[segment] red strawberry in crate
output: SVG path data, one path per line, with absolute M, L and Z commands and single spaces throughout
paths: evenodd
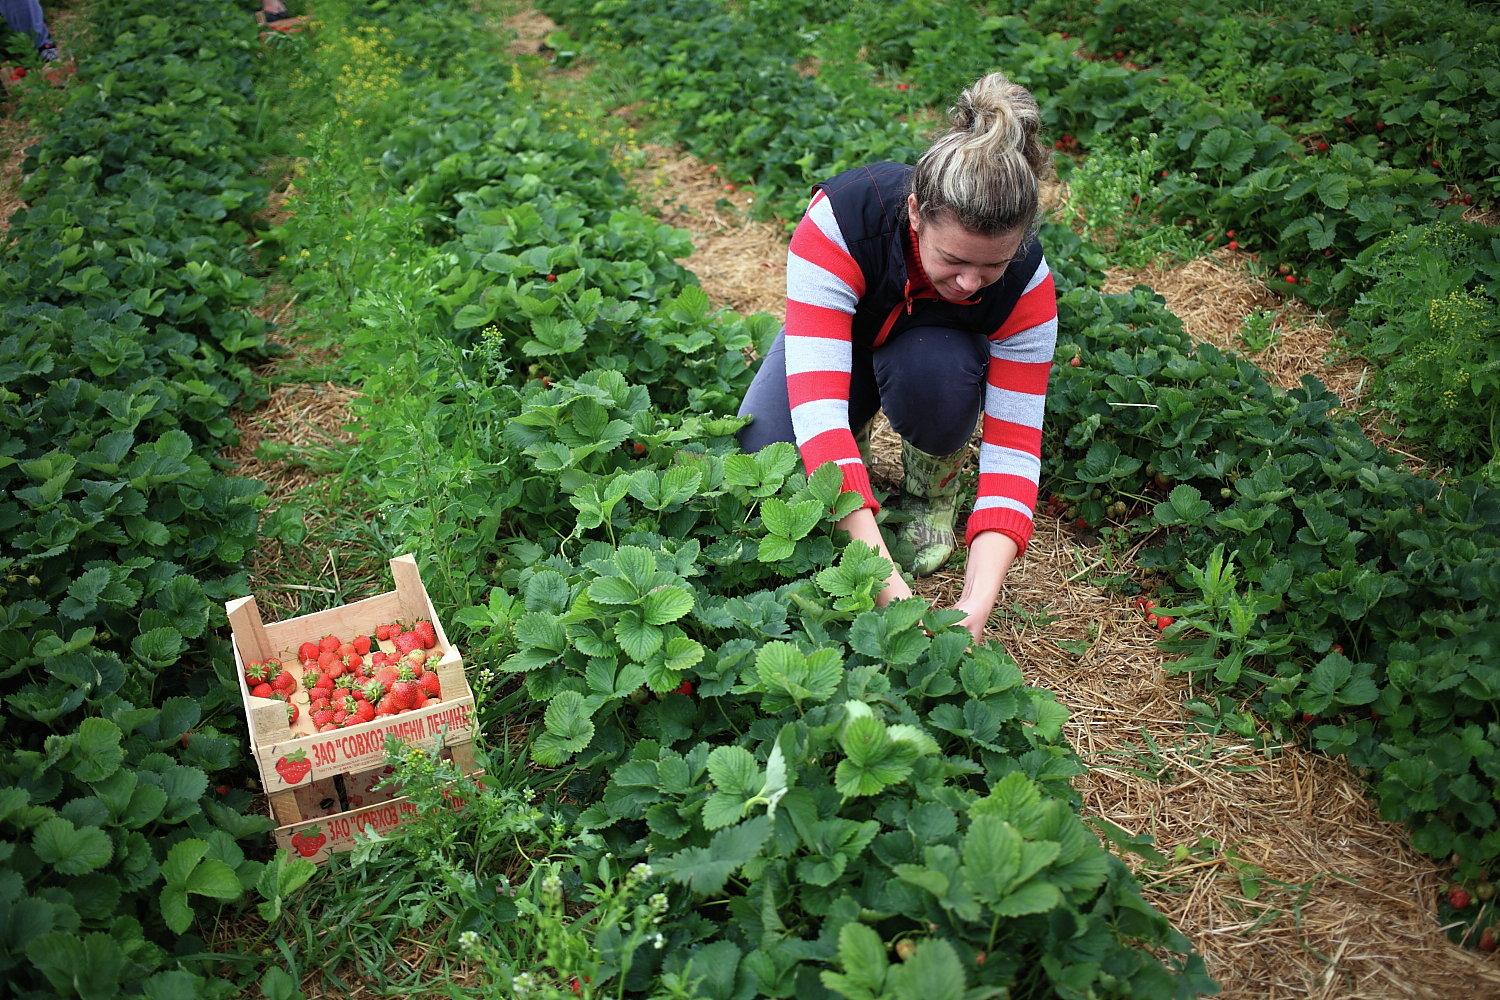
M 375 707 L 367 701 L 361 701 L 358 704 L 355 714 L 355 721 L 349 724 L 354 724 L 371 721 L 376 717 L 377 712 Z
M 354 638 L 353 642 L 354 650 L 357 654 L 364 656 L 369 655 L 371 648 L 370 637 L 366 635 L 362 635 Z
M 365 684 L 360 690 L 364 699 L 372 704 L 378 704 L 381 698 L 384 696 L 386 689 L 380 682 L 372 680 Z
M 429 671 L 424 673 L 420 679 L 419 684 L 420 688 L 427 697 L 441 700 L 441 687 L 439 677 L 435 672 Z
M 422 667 L 429 662 L 431 656 L 426 649 L 419 648 L 408 653 L 404 659 L 406 663 L 418 668 Z
M 292 703 L 287 703 L 288 725 L 296 723 L 300 713 L 298 706 Z
M 305 642 L 300 645 L 298 652 L 298 660 L 304 665 L 316 660 L 321 651 L 320 647 L 316 643 L 310 642 Z
M 393 642 L 399 655 L 404 656 L 421 647 L 420 638 L 413 632 L 407 632 L 394 637 Z
M 252 687 L 250 693 L 252 697 L 263 698 L 271 698 L 276 692 L 274 688 L 268 683 L 262 682 Z
M 391 626 L 388 624 L 382 624 L 377 626 L 375 633 L 376 641 L 388 641 L 391 637 Z
M 363 660 L 360 655 L 351 651 L 341 657 L 341 661 L 346 669 L 352 672 L 358 670 L 363 664 Z
M 304 672 L 303 679 L 303 683 L 306 689 L 310 692 L 314 691 L 321 683 L 324 673 L 315 667 L 311 667 Z
M 372 667 L 377 668 L 386 666 L 388 662 L 387 654 L 383 651 L 377 650 L 371 654 L 369 662 Z
M 418 700 L 422 695 L 417 684 L 413 679 L 404 678 L 397 681 L 392 685 L 388 696 L 393 700 L 398 711 L 404 711 L 416 707 Z
M 306 752 L 302 750 L 296 750 L 280 758 L 275 765 L 275 769 L 284 782 L 290 785 L 295 785 L 306 779 L 311 770 L 311 763 L 307 758 Z
M 278 673 L 272 682 L 272 687 L 283 693 L 288 694 L 296 690 L 297 684 L 296 678 L 288 671 L 283 671 Z
M 325 652 L 335 653 L 341 644 L 341 640 L 336 636 L 329 634 L 322 638 L 319 643 L 320 649 Z
M 326 670 L 340 661 L 334 651 L 324 650 L 320 652 L 317 662 L 317 665 L 322 669 Z
M 355 651 L 354 645 L 350 642 L 345 642 L 340 644 L 336 652 L 341 659 L 354 655 Z
M 437 643 L 437 638 L 434 626 L 430 621 L 424 619 L 417 622 L 413 630 L 413 634 L 417 635 L 423 649 L 433 649 Z
M 393 666 L 386 666 L 376 672 L 373 676 L 373 680 L 378 683 L 384 688 L 388 689 L 395 681 L 399 679 L 399 671 Z
M 327 708 L 313 711 L 311 719 L 315 727 L 321 731 L 321 727 L 332 723 L 334 712 Z
M 264 662 L 254 661 L 246 664 L 245 669 L 245 677 L 251 688 L 269 680 L 267 668 Z
M 300 856 L 305 858 L 314 856 L 328 840 L 317 825 L 294 833 L 290 838 L 290 843 Z

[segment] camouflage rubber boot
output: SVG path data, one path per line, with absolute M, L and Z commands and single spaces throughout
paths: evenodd
M 903 440 L 902 448 L 904 473 L 901 505 L 903 516 L 895 553 L 914 576 L 926 576 L 935 572 L 947 562 L 956 545 L 954 527 L 960 471 L 967 457 L 968 445 L 947 456 L 933 456 L 918 450 Z

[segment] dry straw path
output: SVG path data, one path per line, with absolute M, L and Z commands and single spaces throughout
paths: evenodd
M 1125 598 L 1089 584 L 1086 577 L 1111 559 L 1100 547 L 1082 544 L 1054 518 L 1040 517 L 1032 546 L 1010 575 L 989 634 L 1013 654 L 1032 682 L 1053 690 L 1072 713 L 1067 735 L 1091 770 L 1076 782 L 1088 810 L 1134 833 L 1149 834 L 1165 855 L 1181 844 L 1188 856 L 1155 869 L 1138 867 L 1148 898 L 1191 938 L 1229 998 L 1500 998 L 1500 967 L 1448 942 L 1433 918 L 1433 904 L 1445 880 L 1433 862 L 1411 850 L 1406 828 L 1382 821 L 1363 793 L 1361 780 L 1340 762 L 1295 746 L 1264 750 L 1234 735 L 1209 736 L 1194 731 L 1182 702 L 1194 695 L 1186 679 L 1166 673 L 1155 639 Z M 664 220 L 692 231 L 695 249 L 686 261 L 716 305 L 780 315 L 785 305 L 785 227 L 747 217 L 748 192 L 727 195 L 713 168 L 670 146 L 639 146 L 633 186 Z M 1216 257 L 1153 279 L 1196 337 L 1215 341 L 1210 330 L 1235 329 L 1248 310 L 1266 307 L 1265 293 L 1231 262 Z M 1337 389 L 1348 377 L 1325 366 L 1325 328 L 1306 338 L 1284 336 L 1272 376 L 1293 386 L 1303 370 L 1313 372 Z M 531 55 L 555 25 L 530 9 L 506 23 L 516 36 L 512 52 Z M 897 441 L 887 428 L 876 436 L 876 474 L 890 485 L 899 469 Z M 962 588 L 962 573 L 951 569 L 920 583 L 919 592 L 935 601 L 951 601 Z M 1260 871 L 1258 892 L 1240 878 Z M 1209 306 L 1223 314 L 1212 323 L 1204 317 Z M 1140 275 L 1117 277 L 1127 289 Z

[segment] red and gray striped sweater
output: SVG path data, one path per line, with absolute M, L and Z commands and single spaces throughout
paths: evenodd
M 797 446 L 809 471 L 831 461 L 843 468 L 845 489 L 860 492 L 870 510 L 879 510 L 851 428 L 848 411 L 853 350 L 852 318 L 865 288 L 864 274 L 850 253 L 825 193 L 819 190 L 793 235 L 789 249 L 785 349 L 789 403 Z M 990 357 L 987 372 L 977 498 L 965 532 L 966 544 L 982 531 L 998 531 L 1013 539 L 1024 553 L 1031 536 L 1037 497 L 1045 393 L 1056 341 L 1057 315 L 1054 282 L 1043 257 L 1014 308 L 1001 326 L 989 335 Z M 912 299 L 936 297 L 910 244 L 907 253 L 913 280 L 908 293 Z

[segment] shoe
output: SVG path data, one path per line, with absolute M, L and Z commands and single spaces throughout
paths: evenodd
M 919 577 L 931 575 L 947 563 L 956 548 L 955 521 L 957 496 L 960 484 L 959 474 L 970 452 L 967 445 L 950 455 L 936 456 L 920 451 L 903 440 L 903 494 L 899 502 L 901 521 L 893 554 L 906 570 Z

